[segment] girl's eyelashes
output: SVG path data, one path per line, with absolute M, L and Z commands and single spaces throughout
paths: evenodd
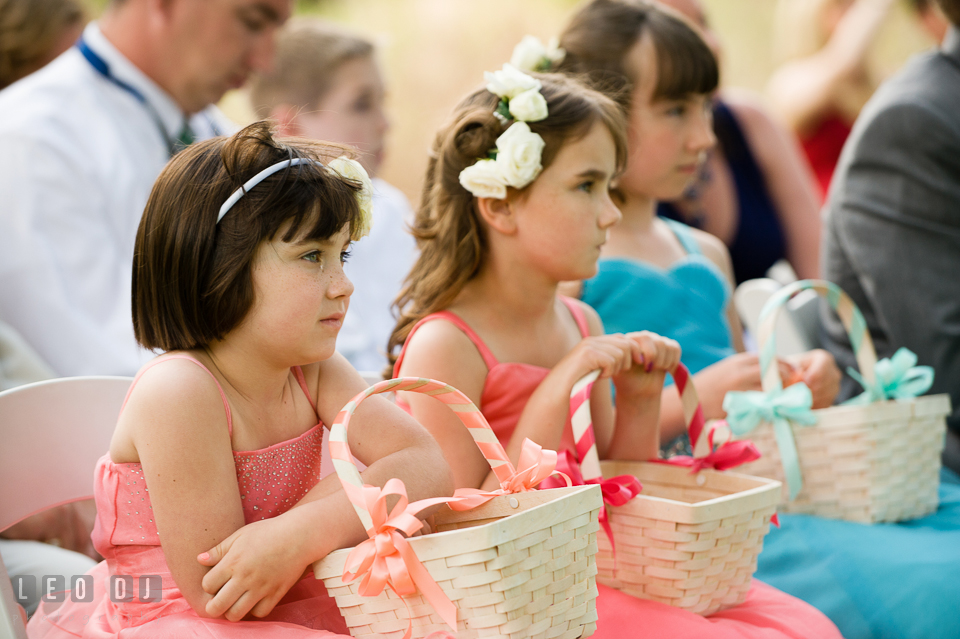
M 312 250 L 302 256 L 301 259 L 313 263 L 322 264 L 323 251 L 318 250 Z
M 348 248 L 341 251 L 340 258 L 341 264 L 346 264 L 352 254 L 352 249 Z
M 587 193 L 591 193 L 595 186 L 595 180 L 587 180 L 580 183 L 577 187 L 578 189 Z
M 246 29 L 250 32 L 256 34 L 264 30 L 267 26 L 267 22 L 265 18 L 257 13 L 253 13 L 257 10 L 244 10 L 242 9 L 237 12 L 238 17 Z
M 687 111 L 687 105 L 684 103 L 673 103 L 666 108 L 666 115 L 673 117 L 682 117 L 686 115 Z

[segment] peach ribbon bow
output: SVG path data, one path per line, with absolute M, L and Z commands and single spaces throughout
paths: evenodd
M 572 485 L 568 476 L 556 470 L 558 456 L 555 451 L 545 449 L 528 438 L 524 439 L 516 471 L 505 480 L 501 481 L 501 488 L 491 491 L 464 488 L 456 490 L 453 498 L 448 504 L 451 509 L 459 511 L 466 511 L 477 507 L 497 496 L 533 490 L 540 483 L 555 473 L 562 476 L 568 486 Z
M 352 550 L 347 558 L 342 578 L 345 583 L 361 577 L 359 594 L 363 596 L 377 596 L 388 586 L 400 597 L 414 594 L 419 590 L 448 625 L 456 631 L 457 625 L 457 609 L 428 572 L 409 545 L 404 535 L 411 535 L 422 527 L 422 522 L 415 514 L 428 507 L 448 502 L 452 498 L 432 498 L 409 503 L 404 485 L 399 479 L 390 479 L 383 488 L 367 485 L 362 487 L 362 495 L 373 521 L 373 527 L 367 531 L 370 537 Z M 388 514 L 386 500 L 387 495 L 396 495 L 400 500 Z M 412 633 L 411 621 L 403 639 L 409 639 Z

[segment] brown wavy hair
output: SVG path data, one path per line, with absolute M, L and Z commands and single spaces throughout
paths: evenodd
M 697 28 L 679 13 L 644 0 L 593 0 L 579 9 L 571 19 L 560 37 L 560 45 L 566 52 L 564 59 L 553 71 L 585 77 L 592 86 L 618 100 L 625 108 L 629 108 L 636 70 L 631 67 L 628 54 L 641 38 L 650 37 L 656 51 L 657 83 L 653 96 L 654 101 L 662 99 L 683 99 L 691 95 L 712 93 L 719 85 L 719 69 L 717 60 Z
M 440 129 L 434 141 L 426 173 L 421 200 L 412 230 L 420 249 L 420 255 L 408 276 L 394 306 L 399 319 L 386 347 L 391 365 L 397 360 L 397 348 L 402 346 L 414 325 L 422 318 L 449 306 L 481 268 L 487 249 L 487 239 L 474 196 L 459 183 L 460 171 L 486 156 L 496 145 L 496 140 L 511 123 L 504 124 L 493 114 L 500 99 L 485 89 L 477 89 L 460 103 L 445 126 Z M 599 121 L 612 133 L 616 148 L 618 171 L 625 167 L 627 154 L 625 115 L 615 101 L 571 78 L 555 74 L 532 74 L 542 82 L 541 92 L 547 102 L 549 115 L 544 121 L 527 123 L 546 143 L 540 162 L 546 170 L 564 144 L 580 139 Z
M 256 122 L 228 138 L 217 138 L 192 145 L 174 157 L 160 174 L 149 197 L 137 233 L 134 256 L 132 287 L 133 324 L 137 341 L 146 348 L 166 351 L 202 348 L 226 335 L 242 321 L 254 303 L 252 264 L 259 244 L 279 236 L 283 241 L 328 239 L 348 224 L 352 232 L 358 228 L 360 213 L 356 193 L 362 186 L 314 163 L 304 163 L 275 172 L 245 194 L 217 224 L 218 210 L 234 191 L 263 169 L 287 159 L 306 158 L 326 162 L 337 157 L 354 155 L 347 147 L 295 138 L 276 140 L 269 122 Z

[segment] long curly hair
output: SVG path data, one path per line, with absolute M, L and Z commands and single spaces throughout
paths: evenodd
M 462 170 L 484 157 L 495 147 L 497 138 L 513 123 L 502 123 L 494 114 L 499 98 L 485 89 L 478 89 L 465 98 L 455 109 L 451 118 L 439 131 L 433 144 L 424 182 L 421 201 L 412 230 L 420 249 L 420 255 L 408 276 L 394 306 L 398 319 L 387 348 L 391 366 L 396 362 L 398 348 L 404 343 L 412 328 L 419 320 L 452 304 L 467 283 L 479 272 L 486 254 L 488 240 L 480 217 L 476 198 L 459 183 L 459 176 Z M 599 121 L 607 127 L 615 140 L 618 170 L 625 166 L 627 154 L 625 115 L 615 101 L 571 78 L 555 74 L 534 74 L 542 83 L 541 92 L 547 102 L 549 115 L 545 120 L 527 123 L 546 142 L 540 161 L 546 170 L 565 143 L 580 139 Z

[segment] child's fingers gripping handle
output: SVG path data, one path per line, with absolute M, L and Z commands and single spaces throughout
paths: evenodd
M 775 293 L 761 309 L 758 328 L 759 356 L 763 389 L 766 393 L 783 389 L 777 361 L 775 333 L 776 322 L 781 310 L 789 300 L 804 290 L 812 290 L 827 301 L 839 316 L 848 335 L 861 374 L 868 383 L 873 384 L 875 380 L 874 368 L 877 360 L 875 349 L 864 319 L 860 311 L 849 296 L 833 283 L 823 280 L 800 280 L 784 287 Z
M 574 386 L 571 393 L 571 420 L 578 460 L 584 479 L 594 479 L 602 477 L 592 422 L 589 399 L 592 387 L 601 372 L 597 370 L 580 379 Z M 701 405 L 689 371 L 682 363 L 678 363 L 676 369 L 672 372 L 677 390 L 680 395 L 687 429 L 694 451 L 695 457 L 704 457 L 712 451 L 704 432 L 705 420 Z
M 373 522 L 362 493 L 363 483 L 352 457 L 347 440 L 347 433 L 350 420 L 356 409 L 366 398 L 376 394 L 401 391 L 418 393 L 431 396 L 444 403 L 454 411 L 467 428 L 497 477 L 503 483 L 514 475 L 514 469 L 499 441 L 480 411 L 462 392 L 444 383 L 424 378 L 398 378 L 377 383 L 357 395 L 344 406 L 332 424 L 329 440 L 330 454 L 336 471 L 346 493 L 366 530 L 371 531 Z

